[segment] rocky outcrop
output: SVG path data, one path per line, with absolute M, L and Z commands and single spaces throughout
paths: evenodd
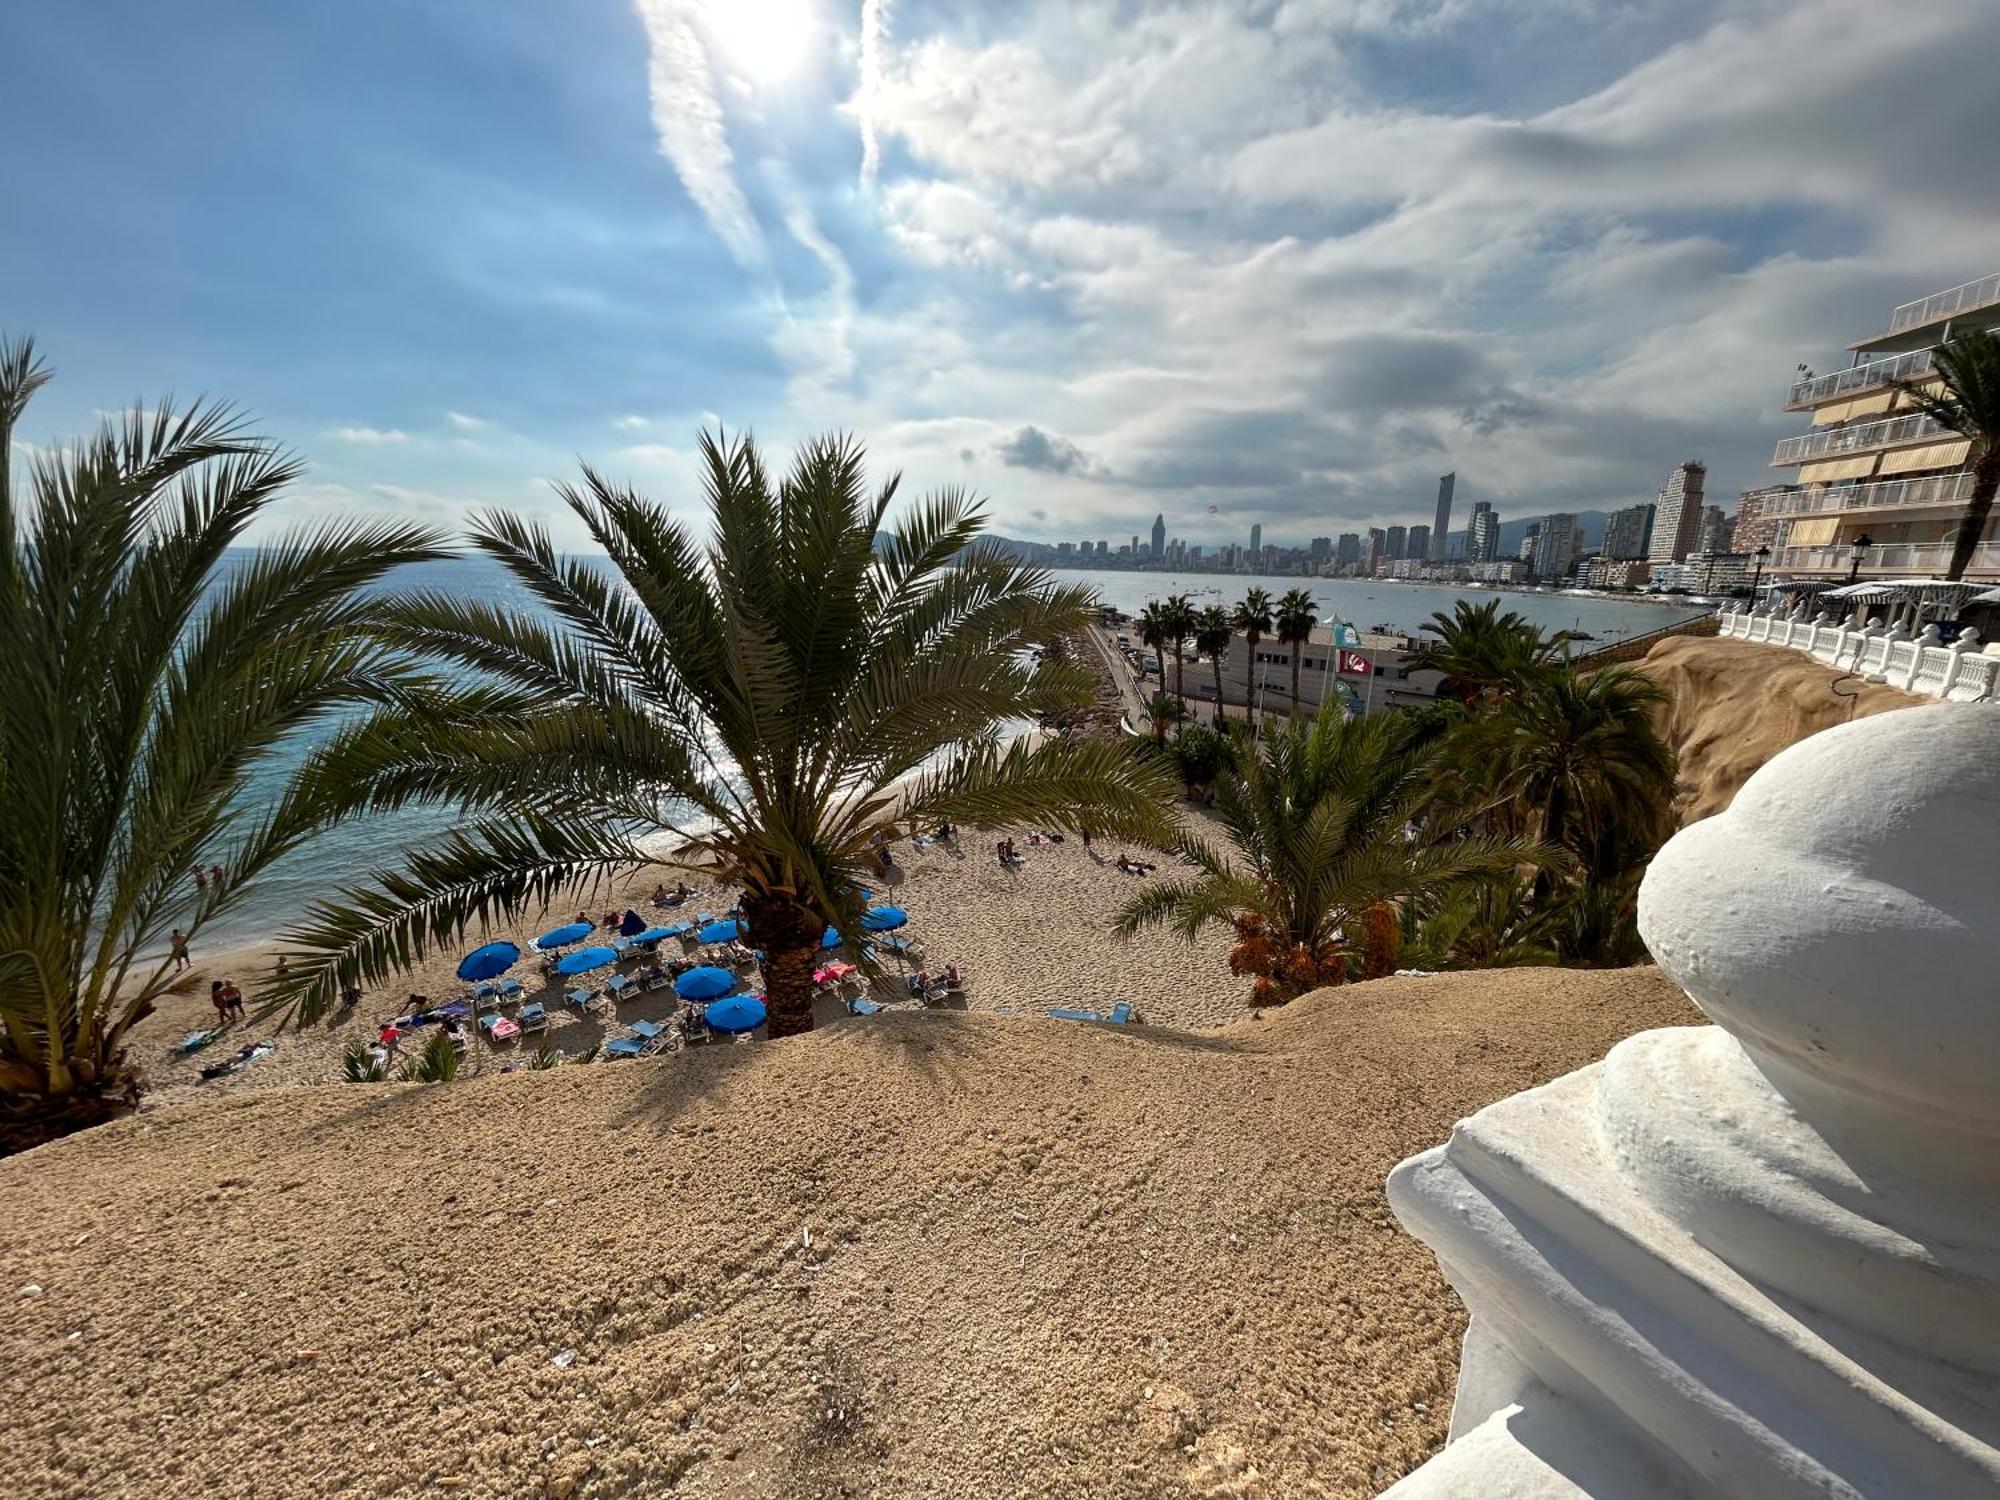
M 1660 639 L 1634 668 L 1658 683 L 1668 695 L 1657 715 L 1657 727 L 1676 753 L 1680 767 L 1675 804 L 1676 820 L 1683 826 L 1725 809 L 1750 776 L 1780 751 L 1816 733 L 1854 719 L 1927 701 L 1888 687 L 1865 682 L 1793 650 L 1733 640 L 1676 636 Z

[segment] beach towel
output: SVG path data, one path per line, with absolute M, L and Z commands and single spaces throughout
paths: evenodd
M 231 1075 L 247 1067 L 250 1063 L 269 1055 L 276 1050 L 276 1042 L 264 1041 L 251 1045 L 246 1045 L 238 1054 L 205 1066 L 201 1070 L 202 1080 L 209 1080 Z
M 223 1034 L 224 1028 L 219 1026 L 203 1030 L 192 1032 L 174 1047 L 176 1055 L 189 1055 L 204 1048 Z

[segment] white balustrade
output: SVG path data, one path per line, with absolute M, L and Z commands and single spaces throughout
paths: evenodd
M 1937 625 L 1927 625 L 1919 637 L 1874 621 L 1857 631 L 1845 616 L 1823 611 L 1809 618 L 1803 601 L 1788 614 L 1777 614 L 1774 605 L 1761 610 L 1726 610 L 1719 617 L 1718 635 L 1791 648 L 1849 673 L 1885 683 L 1916 695 L 1958 702 L 2000 700 L 2000 643 L 1981 647 L 1977 631 L 1963 630 L 1952 646 L 1943 646 Z

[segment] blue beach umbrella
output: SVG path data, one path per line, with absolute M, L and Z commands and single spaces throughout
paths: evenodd
M 569 946 L 579 941 L 593 930 L 592 924 L 585 922 L 573 922 L 550 930 L 534 939 L 533 946 L 540 951 Z
M 712 1029 L 728 1033 L 749 1032 L 766 1021 L 766 1006 L 753 997 L 739 995 L 720 1000 L 709 1006 L 706 1012 L 706 1022 Z
M 840 947 L 844 941 L 837 929 L 830 925 L 825 928 L 820 945 L 821 949 L 835 949 Z
M 477 982 L 492 979 L 503 973 L 520 959 L 520 950 L 513 942 L 500 941 L 487 944 L 463 956 L 456 972 L 459 979 L 469 982 Z
M 872 932 L 892 931 L 905 925 L 908 920 L 906 911 L 899 907 L 891 905 L 869 907 L 863 914 L 862 925 L 865 930 Z
M 726 919 L 710 923 L 702 927 L 697 934 L 699 941 L 705 944 L 722 943 L 736 940 L 741 934 L 742 929 L 741 924 L 734 920 Z
M 563 957 L 555 965 L 556 973 L 566 976 L 578 974 L 615 963 L 619 957 L 615 949 L 603 946 L 594 946 L 580 949 Z
M 699 966 L 689 970 L 675 979 L 673 987 L 677 995 L 683 999 L 699 1001 L 713 1000 L 730 994 L 736 987 L 736 976 L 728 970 L 713 966 Z
M 666 927 L 651 928 L 632 935 L 632 941 L 636 944 L 644 946 L 653 944 L 666 939 L 678 936 L 686 928 L 683 926 L 678 928 Z

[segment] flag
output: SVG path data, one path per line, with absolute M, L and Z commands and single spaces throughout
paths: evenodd
M 1367 676 L 1372 675 L 1372 669 L 1369 659 L 1359 652 L 1343 649 L 1338 652 L 1338 669 L 1339 674 Z

